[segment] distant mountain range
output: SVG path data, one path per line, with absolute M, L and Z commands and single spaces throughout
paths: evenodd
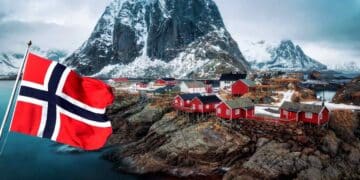
M 353 61 L 349 62 L 345 62 L 341 64 L 333 65 L 329 66 L 329 70 L 330 69 L 337 71 L 348 73 L 360 73 L 360 64 L 359 62 L 357 63 Z
M 150 77 L 169 76 L 179 78 L 199 77 L 204 78 L 217 78 L 221 73 L 230 72 L 245 72 L 251 68 L 241 53 L 237 44 L 226 29 L 217 6 L 213 0 L 113 0 L 100 18 L 91 35 L 80 48 L 67 58 L 64 63 L 84 75 L 103 77 Z
M 269 43 L 265 41 L 251 42 L 248 41 L 239 43 L 240 48 L 243 54 L 246 59 L 251 65 L 252 69 L 263 70 L 272 70 L 291 71 L 314 70 L 323 70 L 327 69 L 327 66 L 313 59 L 305 54 L 299 45 L 295 45 L 291 40 L 284 40 L 277 43 Z
M 23 53 L 15 52 L 1 52 L 0 55 L 0 79 L 13 79 L 16 75 L 18 71 L 18 69 L 24 56 Z M 60 61 L 64 59 L 67 55 L 67 52 L 63 50 L 50 49 L 48 50 L 43 50 L 38 47 L 34 46 L 36 47 L 31 47 L 31 52 L 55 61 Z

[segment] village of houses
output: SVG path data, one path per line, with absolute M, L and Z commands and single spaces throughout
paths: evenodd
M 131 80 L 127 78 L 117 78 L 113 79 L 109 82 L 114 88 L 116 92 L 139 93 L 149 96 L 160 96 L 165 94 L 172 99 L 172 105 L 175 110 L 182 113 L 211 116 L 215 116 L 224 120 L 234 120 L 243 119 L 278 123 L 301 122 L 308 124 L 319 126 L 323 126 L 327 124 L 331 115 L 331 109 L 335 109 L 344 105 L 337 106 L 328 102 L 321 101 L 322 97 L 313 97 L 307 100 L 306 97 L 312 95 L 305 95 L 305 98 L 295 97 L 296 93 L 301 92 L 307 94 L 311 94 L 311 90 L 300 87 L 301 78 L 289 74 L 273 78 L 265 84 L 262 83 L 257 80 L 250 80 L 247 74 L 228 73 L 230 74 L 222 74 L 218 80 L 179 80 L 172 78 L 161 78 L 154 80 Z M 331 105 L 331 108 L 326 107 Z

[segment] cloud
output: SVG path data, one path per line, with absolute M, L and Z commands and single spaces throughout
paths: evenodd
M 102 1 L 94 0 L 49 0 L 45 1 L 41 0 L 17 0 L 16 2 L 11 0 L 2 0 L 0 3 L 0 51 L 7 51 L 9 50 L 16 51 L 23 49 L 23 44 L 30 39 L 32 39 L 34 44 L 46 49 L 49 48 L 57 48 L 66 49 L 72 51 L 79 47 L 86 39 L 90 34 L 100 16 L 103 12 L 109 0 Z
M 213 0 L 217 3 L 225 24 L 236 41 L 251 40 L 279 41 L 283 39 L 291 39 L 302 46 L 307 54 L 327 64 L 335 63 L 343 59 L 352 59 L 359 63 L 360 35 L 360 0 L 349 0 L 345 1 L 331 0 L 293 0 L 289 1 L 279 0 Z M 59 48 L 71 51 L 76 49 L 87 39 L 106 6 L 111 0 L 29 0 L 0 0 L 0 51 L 9 50 L 19 51 L 24 49 L 24 43 L 30 39 L 37 45 L 43 48 Z
M 45 49 L 55 48 L 64 49 L 75 49 L 80 46 L 83 40 L 87 38 L 88 34 L 76 29 L 51 23 L 34 22 L 28 23 L 29 22 L 13 21 L 9 21 L 5 22 L 0 22 L 0 51 L 14 51 L 21 52 L 26 46 L 27 41 L 31 40 L 35 43 L 33 44 L 41 47 Z

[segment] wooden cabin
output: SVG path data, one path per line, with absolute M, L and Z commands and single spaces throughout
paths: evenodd
M 176 80 L 173 78 L 159 78 L 161 79 L 157 79 L 155 82 L 155 85 L 158 86 L 175 86 L 176 84 Z
M 180 87 L 180 91 L 183 93 L 205 93 L 207 92 L 206 87 L 206 86 L 203 82 L 199 81 L 183 81 L 182 83 L 181 81 Z
M 301 107 L 298 118 L 299 118 L 300 121 L 307 123 L 315 124 L 319 125 L 324 124 L 328 122 L 330 117 L 329 116 L 329 111 L 325 106 L 317 105 L 306 104 L 302 104 Z
M 226 74 L 222 74 L 219 80 L 220 82 L 220 89 L 230 89 L 232 84 L 241 79 L 246 79 L 247 74 L 235 73 L 228 73 Z
M 246 79 L 237 80 L 237 81 L 231 85 L 231 94 L 235 96 L 241 96 L 249 92 L 254 92 L 256 87 L 255 81 L 254 83 L 253 81 Z
M 183 94 L 177 95 L 174 99 L 174 100 L 173 104 L 175 109 L 179 110 L 183 110 L 185 108 L 189 108 L 190 110 L 191 106 L 191 102 L 195 97 L 202 96 L 198 93 L 189 93 L 187 94 Z
M 238 99 L 224 101 L 219 104 L 216 108 L 216 116 L 224 119 L 235 120 L 233 119 L 248 118 L 253 118 L 254 116 L 254 105 L 252 101 L 250 99 L 246 98 L 236 98 Z
M 194 98 L 191 102 L 191 105 L 193 112 L 202 113 L 208 113 L 215 112 L 215 110 L 216 106 L 222 101 L 215 95 L 210 95 L 208 96 L 198 96 Z
M 330 113 L 326 106 L 319 105 L 305 104 L 296 103 L 290 102 L 285 102 L 281 105 L 280 110 L 280 118 L 289 120 L 294 121 L 301 121 L 307 123 L 319 125 L 323 124 L 329 121 L 330 115 L 329 116 Z
M 284 101 L 280 108 L 280 118 L 283 119 L 294 121 L 298 121 L 298 113 L 300 109 L 300 103 L 296 103 L 288 102 Z

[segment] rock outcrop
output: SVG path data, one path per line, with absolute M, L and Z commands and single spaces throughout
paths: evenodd
M 118 101 L 109 110 L 109 116 L 111 117 L 114 129 L 114 133 L 109 142 L 115 148 L 104 154 L 104 158 L 114 163 L 115 169 L 120 171 L 138 174 L 160 173 L 180 177 L 198 177 L 232 179 L 332 179 L 344 178 L 355 179 L 360 178 L 360 148 L 358 116 L 355 112 L 345 112 L 350 114 L 346 115 L 341 111 L 331 119 L 329 128 L 321 127 L 313 127 L 302 124 L 276 124 L 246 120 L 240 120 L 235 123 L 226 122 L 211 116 L 199 116 L 183 114 L 172 110 L 169 105 L 163 105 L 171 103 L 171 99 L 165 96 L 154 99 L 145 99 L 141 96 L 136 96 L 123 104 Z M 126 113 L 132 109 L 137 109 L 132 113 Z
M 333 102 L 338 103 L 344 103 L 349 104 L 360 105 L 360 76 L 359 76 L 350 81 L 350 82 L 340 89 L 338 90 L 333 99 Z

